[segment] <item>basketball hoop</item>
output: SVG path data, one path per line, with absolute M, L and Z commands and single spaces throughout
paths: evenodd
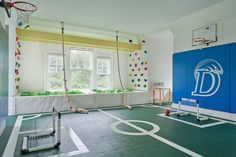
M 26 28 L 29 27 L 29 16 L 33 14 L 37 9 L 37 7 L 33 4 L 28 2 L 20 1 L 16 1 L 12 3 L 8 2 L 6 2 L 5 5 L 7 8 L 13 8 L 11 7 L 15 8 L 17 15 L 17 25 L 18 27 L 22 27 Z

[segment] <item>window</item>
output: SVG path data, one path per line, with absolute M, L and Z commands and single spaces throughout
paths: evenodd
M 69 90 L 88 89 L 92 89 L 96 88 L 101 89 L 112 89 L 112 59 L 113 55 L 100 52 L 85 48 L 75 48 L 70 50 L 66 52 L 66 64 L 65 64 L 67 80 L 67 86 Z M 46 84 L 46 90 L 53 91 L 64 91 L 64 84 L 63 59 L 62 55 L 58 54 L 47 54 L 47 68 L 45 73 L 46 79 L 45 86 Z
M 70 50 L 70 73 L 71 85 L 71 89 L 85 89 L 92 88 L 92 81 L 93 61 L 93 56 L 91 51 L 84 49 L 85 50 L 81 49 L 79 50 Z
M 58 91 L 63 90 L 64 86 L 63 77 L 63 57 L 59 55 L 48 55 L 47 62 L 48 60 L 48 72 L 47 90 L 54 91 Z
M 110 58 L 106 58 L 98 57 L 97 60 L 97 88 L 100 89 L 107 89 L 111 88 L 111 60 Z

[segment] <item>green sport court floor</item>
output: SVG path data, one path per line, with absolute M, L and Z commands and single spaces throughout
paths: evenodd
M 34 134 L 36 130 L 50 128 L 50 115 L 38 115 L 26 116 L 24 115 L 8 117 L 5 129 L 0 138 L 0 156 L 8 157 L 13 156 L 40 157 L 50 156 L 52 157 L 67 156 L 90 157 L 180 157 L 191 156 L 198 157 L 202 156 L 211 157 L 236 157 L 236 123 L 211 117 L 210 120 L 203 122 L 197 122 L 194 114 L 178 118 L 176 113 L 173 109 L 169 118 L 163 114 L 164 110 L 170 106 L 158 106 L 151 104 L 137 105 L 131 110 L 122 108 L 104 109 L 93 110 L 87 114 L 70 113 L 62 114 L 62 142 L 59 149 L 46 150 L 24 154 L 21 153 L 21 146 L 23 137 L 27 135 Z

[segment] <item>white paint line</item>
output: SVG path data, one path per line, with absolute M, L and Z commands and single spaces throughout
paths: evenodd
M 173 120 L 184 123 L 190 125 L 197 127 L 202 128 L 201 125 L 199 125 L 189 122 L 182 120 L 174 118 L 175 117 L 166 116 L 163 114 L 158 114 L 158 116 L 159 116 Z
M 77 135 L 73 130 L 73 129 L 69 127 L 70 128 L 65 128 L 67 131 L 73 142 L 77 148 L 78 150 L 66 153 L 59 154 L 50 156 L 47 157 L 63 157 L 72 156 L 84 153 L 89 152 L 89 150 L 87 148 Z M 54 128 L 48 128 L 50 129 L 42 130 L 33 130 L 21 132 L 18 134 L 25 134 L 37 132 L 48 131 L 52 130 Z M 64 129 L 64 127 L 60 127 L 63 129 Z
M 220 121 L 223 123 L 220 124 L 225 124 L 223 122 L 227 123 L 231 124 L 236 125 L 236 122 L 229 121 L 224 119 L 217 118 L 215 117 L 209 116 L 211 120 L 212 119 L 215 120 Z M 178 111 L 174 108 L 172 108 L 160 106 L 149 104 L 151 105 L 142 105 L 140 106 L 147 107 L 153 107 L 157 108 L 168 109 L 174 111 Z M 193 115 L 197 115 L 195 113 L 189 112 L 190 113 Z
M 29 117 L 38 115 L 40 114 L 31 113 L 33 114 L 28 113 L 30 114 L 25 114 L 19 115 L 25 117 Z M 48 112 L 42 113 L 41 111 L 41 115 L 52 115 L 52 112 Z
M 184 123 L 190 125 L 201 128 L 205 128 L 214 126 L 222 124 L 224 124 L 227 122 L 223 121 L 213 122 L 213 123 L 201 125 L 190 122 L 183 120 L 168 116 L 165 116 L 165 114 L 158 114 L 158 116 L 164 117 L 169 119 Z M 173 115 L 174 114 L 178 114 L 176 113 L 170 113 Z M 189 114 L 194 115 L 192 113 Z
M 236 122 L 222 118 L 213 117 L 212 115 L 207 115 L 211 118 L 210 119 L 221 121 L 225 121 L 227 123 L 231 124 L 236 125 Z M 222 112 L 213 110 L 209 110 L 210 113 L 210 111 L 215 112 L 219 114 L 224 113 Z M 190 110 L 189 112 L 187 108 L 185 108 L 185 111 L 188 112 L 193 113 L 192 109 L 191 112 Z M 208 109 L 200 108 L 200 110 L 204 110 L 208 111 Z M 191 109 L 191 106 L 187 106 L 185 107 L 190 107 Z M 224 114 L 228 114 L 230 113 L 226 113 Z M 232 115 L 236 115 L 236 114 L 232 114 Z M 176 108 L 175 106 L 174 108 Z
M 3 157 L 12 157 L 14 156 L 14 152 L 16 147 L 17 142 L 19 133 L 23 118 L 23 116 L 18 116 L 17 120 L 16 121 L 13 129 L 9 139 L 6 147 L 3 154 Z
M 5 119 L 2 123 L 1 127 L 0 128 L 0 136 L 1 136 L 6 126 L 6 121 Z
M 31 116 L 33 117 L 23 118 L 23 121 L 28 120 L 36 119 L 37 118 L 43 115 L 41 114 L 37 114 L 39 115 Z
M 132 122 L 141 123 L 148 124 L 154 128 L 151 130 L 146 133 L 147 132 L 129 132 L 123 131 L 118 129 L 117 126 L 118 125 L 122 123 L 121 121 L 118 121 L 114 123 L 111 125 L 111 129 L 115 132 L 122 134 L 128 135 L 137 136 L 149 135 L 149 133 L 153 133 L 153 134 L 159 131 L 160 129 L 161 128 L 157 125 L 153 123 L 145 121 L 137 120 L 126 120 L 126 122 Z
M 199 125 L 200 126 L 202 127 L 200 128 L 204 128 L 218 125 L 227 123 L 227 121 L 212 117 L 209 117 L 211 119 L 218 121 L 219 122 L 214 122 L 209 124 Z M 188 112 L 192 115 L 195 116 L 197 116 L 197 114 L 195 113 Z M 200 115 L 200 118 L 209 118 L 207 116 L 204 116 Z M 170 114 L 177 114 L 177 112 L 173 112 Z
M 53 130 L 53 128 L 49 128 L 47 129 L 41 130 L 43 129 L 36 130 L 32 130 L 19 132 L 19 134 L 26 134 L 38 132 L 48 131 Z M 64 127 L 61 127 L 62 130 Z
M 72 152 L 57 154 L 58 155 L 46 156 L 49 157 L 65 157 L 77 155 L 84 153 L 84 152 L 77 151 L 72 151 Z
M 202 127 L 205 128 L 214 126 L 227 123 L 228 122 L 222 121 L 218 121 L 220 122 L 216 122 L 208 124 L 203 125 Z
M 82 151 L 85 152 L 89 152 L 89 151 L 82 141 L 81 140 L 77 135 L 72 128 L 69 128 L 69 133 L 74 143 L 78 149 L 79 151 L 80 149 L 78 148 L 81 148 L 82 145 L 83 149 Z
M 149 104 L 151 105 L 142 105 L 140 106 L 146 107 L 150 107 L 150 108 L 154 107 L 155 108 L 159 108 L 171 110 L 175 111 L 177 110 L 172 108 L 160 106 Z
M 203 157 L 203 156 L 194 152 L 179 145 L 170 141 L 159 136 L 155 134 L 151 133 L 150 133 L 146 130 L 135 125 L 124 120 L 109 113 L 101 110 L 99 109 L 98 111 L 112 118 L 122 122 L 128 125 L 129 126 L 134 128 L 138 130 L 139 131 L 147 133 L 148 135 L 166 144 L 187 154 L 193 157 Z
M 187 114 L 190 115 L 197 116 L 197 114 L 195 113 L 183 111 L 179 112 L 182 113 L 183 113 L 183 117 L 185 113 L 187 116 Z M 211 117 L 207 116 L 199 115 L 199 118 L 203 118 L 207 119 Z M 178 112 L 171 112 L 172 116 L 174 114 L 178 114 Z M 218 120 L 216 121 L 220 121 L 222 120 Z M 212 117 L 211 119 L 213 119 Z

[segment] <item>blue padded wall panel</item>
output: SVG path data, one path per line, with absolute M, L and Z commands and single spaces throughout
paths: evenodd
M 199 100 L 200 104 L 200 108 L 201 107 L 205 104 L 206 104 L 206 99 L 205 97 L 193 96 L 192 93 L 195 90 L 196 82 L 194 75 L 195 74 L 194 71 L 199 62 L 200 62 L 206 58 L 206 49 L 202 49 L 198 50 L 194 50 L 189 52 L 188 55 L 188 66 L 187 64 L 188 70 L 187 72 L 188 74 L 187 84 L 188 88 L 188 96 L 187 98 Z M 190 103 L 186 105 L 191 105 Z
M 236 87 L 236 43 L 232 44 L 231 43 L 231 47 L 230 62 L 230 112 L 232 113 L 236 113 L 236 89 L 235 91 Z
M 225 112 L 229 112 L 229 65 L 230 59 L 229 61 L 230 53 L 230 45 L 220 45 L 222 46 L 217 46 L 209 48 L 206 49 L 206 58 L 209 59 L 215 60 L 217 62 L 222 66 L 223 70 L 223 74 L 220 74 L 220 85 L 217 91 L 214 95 L 206 97 L 206 104 L 204 104 L 200 107 L 216 110 L 217 110 Z M 210 87 L 212 84 L 212 78 L 209 74 L 205 77 L 205 81 L 203 87 L 204 85 L 206 89 L 204 90 L 210 89 Z M 217 83 L 217 77 L 213 77 L 215 78 L 216 85 Z
M 0 25 L 0 116 L 4 116 L 8 115 L 8 68 L 9 70 L 8 63 L 9 56 L 8 45 L 8 35 L 7 33 L 2 26 L 1 22 Z
M 178 103 L 178 100 L 183 97 L 187 97 L 187 52 L 183 52 L 185 53 L 177 53 L 173 55 L 173 99 L 172 99 L 174 103 Z

